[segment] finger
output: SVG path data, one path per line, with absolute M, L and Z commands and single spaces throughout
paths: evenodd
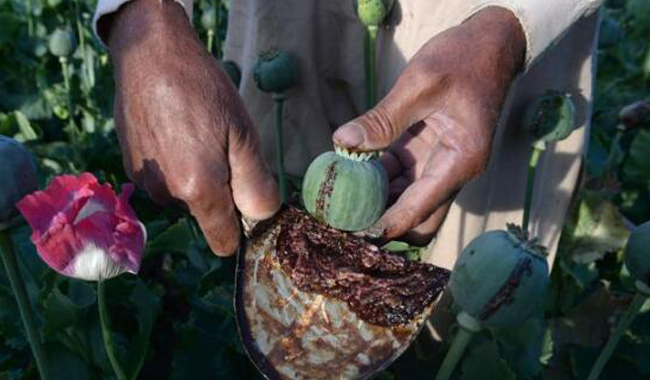
M 425 246 L 429 244 L 438 231 L 445 219 L 453 202 L 453 197 L 444 203 L 428 218 L 422 223 L 406 233 L 401 239 L 415 246 Z
M 385 238 L 389 239 L 400 236 L 424 222 L 444 203 L 469 179 L 467 170 L 463 170 L 464 161 L 459 157 L 460 153 L 454 150 L 439 147 L 434 149 L 430 161 L 431 165 L 421 178 L 414 182 L 401 194 L 397 200 L 384 214 L 371 230 Z
M 383 153 L 380 158 L 380 161 L 387 173 L 389 180 L 392 180 L 400 174 L 404 169 L 404 168 L 399 159 L 396 155 L 389 150 Z
M 175 202 L 170 193 L 167 185 L 164 180 L 164 176 L 161 171 L 160 166 L 152 160 L 144 160 L 142 165 L 143 169 L 138 173 L 139 183 L 143 184 L 150 198 L 156 203 L 160 205 L 167 205 Z
M 392 180 L 389 185 L 389 195 L 388 204 L 390 205 L 396 202 L 403 192 L 413 183 L 413 179 L 403 175 Z
M 264 220 L 275 214 L 280 209 L 280 201 L 277 184 L 270 172 L 261 154 L 262 150 L 258 135 L 249 119 L 247 114 L 242 114 L 239 121 L 245 124 L 230 128 L 229 137 L 229 159 L 234 202 L 241 213 L 246 217 L 255 220 Z
M 239 244 L 240 236 L 240 226 L 231 194 L 231 190 L 227 183 L 220 183 L 216 182 L 205 188 L 205 192 L 202 196 L 198 196 L 188 203 L 191 214 L 196 218 L 212 251 L 219 256 L 230 256 L 235 252 Z
M 443 107 L 444 98 L 440 96 L 449 86 L 448 82 L 445 78 L 430 70 L 427 64 L 416 55 L 390 92 L 376 107 L 359 117 L 342 126 L 333 134 L 333 143 L 351 150 L 364 151 L 384 150 L 403 133 L 410 126 L 422 120 L 434 111 Z

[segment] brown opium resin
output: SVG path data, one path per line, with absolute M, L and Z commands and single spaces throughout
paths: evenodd
M 449 271 L 430 264 L 412 261 L 400 256 L 378 248 L 360 238 L 323 225 L 305 213 L 293 209 L 282 214 L 280 221 L 281 227 L 277 242 L 277 255 L 284 272 L 290 277 L 293 284 L 302 291 L 318 293 L 344 301 L 364 321 L 381 326 L 393 326 L 407 324 L 430 304 L 435 301 L 449 279 Z

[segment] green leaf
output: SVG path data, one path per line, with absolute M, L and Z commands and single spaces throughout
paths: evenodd
M 616 206 L 608 200 L 597 194 L 586 194 L 580 204 L 577 223 L 573 232 L 571 248 L 571 257 L 574 262 L 587 264 L 599 259 L 606 253 L 621 250 L 625 245 L 630 232 L 625 227 L 621 214 Z
M 648 170 L 648 162 L 650 162 L 650 131 L 646 130 L 641 130 L 635 137 L 631 145 L 628 158 L 625 162 L 623 169 L 624 174 L 626 179 L 643 185 L 650 189 L 650 170 Z
M 16 121 L 18 125 L 20 131 L 20 135 L 23 141 L 29 141 L 38 139 L 39 135 L 36 131 L 32 126 L 27 118 L 23 113 L 19 111 L 15 111 L 14 113 Z
M 531 318 L 520 326 L 504 329 L 493 330 L 495 340 L 498 344 L 504 357 L 516 373 L 518 379 L 528 379 L 541 374 L 542 370 L 541 358 L 545 343 L 546 327 L 542 320 L 535 318 Z
M 80 281 L 71 281 L 69 290 L 70 296 L 63 294 L 57 285 L 55 286 L 46 299 L 44 305 L 44 317 L 45 321 L 42 329 L 45 337 L 49 338 L 77 321 L 82 311 L 95 303 L 95 293 L 93 288 L 89 285 Z
M 498 347 L 494 341 L 489 340 L 485 340 L 471 350 L 465 359 L 463 359 L 461 380 L 516 380 L 516 375 L 504 360 L 500 356 Z
M 414 261 L 418 261 L 421 257 L 423 252 L 426 248 L 412 246 L 405 242 L 395 240 L 387 243 L 380 248 L 395 253 L 403 255 L 410 260 Z
M 70 351 L 62 345 L 58 344 L 52 344 L 45 347 L 48 354 L 48 360 L 50 372 L 52 380 L 86 380 L 95 378 L 93 377 L 87 364 L 78 356 Z
M 133 380 L 137 379 L 146 358 L 149 347 L 152 328 L 160 310 L 160 300 L 158 296 L 149 290 L 145 283 L 138 279 L 130 298 L 131 302 L 136 305 L 137 312 L 136 316 L 138 321 L 138 334 L 130 341 L 128 352 L 128 357 L 126 361 L 125 368 L 128 377 Z
M 38 139 L 40 135 L 32 126 L 24 114 L 19 111 L 16 111 L 8 115 L 2 115 L 0 118 L 0 133 L 14 138 L 20 142 L 32 141 Z
M 14 41 L 18 32 L 22 25 L 22 21 L 17 15 L 12 13 L 2 12 L 0 15 L 0 25 L 3 27 L 0 27 L 0 49 L 2 49 L 6 43 L 10 43 Z
M 189 248 L 193 239 L 193 235 L 188 221 L 186 218 L 182 218 L 147 244 L 146 249 L 146 255 L 163 252 L 177 252 L 182 253 L 186 252 Z
M 622 306 L 621 301 L 616 299 L 612 295 L 605 287 L 601 286 L 574 308 L 568 312 L 566 316 L 559 318 L 554 321 L 555 345 L 560 346 L 570 344 L 577 344 L 584 347 L 599 347 L 605 342 L 609 335 L 612 327 L 612 317 L 622 310 Z

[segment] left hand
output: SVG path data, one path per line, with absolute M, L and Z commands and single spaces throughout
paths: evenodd
M 386 239 L 400 237 L 412 243 L 423 245 L 429 242 L 443 221 L 455 196 L 462 186 L 483 171 L 488 162 L 493 132 L 510 86 L 518 71 L 523 67 L 526 47 L 525 35 L 518 21 L 510 11 L 496 7 L 489 7 L 481 11 L 460 25 L 449 29 L 429 40 L 411 60 L 393 88 L 375 108 L 339 128 L 333 136 L 334 143 L 352 150 L 363 151 L 387 149 L 381 158 L 390 178 L 390 202 L 394 202 L 376 224 L 367 231 L 371 237 Z

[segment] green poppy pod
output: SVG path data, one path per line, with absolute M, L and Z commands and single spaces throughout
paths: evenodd
M 562 140 L 568 137 L 573 131 L 575 127 L 575 107 L 570 95 L 563 93 L 553 91 L 549 91 L 526 108 L 524 119 L 524 127 L 528 132 L 532 134 L 537 141 L 549 142 Z
M 391 11 L 394 5 L 394 0 L 354 0 L 355 12 L 364 26 L 378 26 L 384 21 Z
M 630 235 L 625 250 L 625 266 L 632 275 L 632 276 L 646 285 L 650 287 L 650 220 L 638 226 Z
M 0 135 L 0 183 L 3 183 L 0 187 L 0 225 L 10 220 L 16 213 L 15 203 L 29 193 L 36 191 L 38 187 L 38 183 L 33 155 L 21 144 L 10 138 Z
M 549 269 L 544 248 L 536 243 L 536 239 L 529 240 L 526 233 L 519 227 L 509 225 L 506 231 L 500 230 L 487 232 L 474 239 L 464 248 L 453 269 L 449 286 L 455 301 L 461 309 L 483 325 L 493 327 L 506 327 L 515 325 L 523 322 L 540 309 L 549 283 Z
M 50 52 L 55 56 L 60 57 L 66 57 L 72 54 L 76 46 L 76 40 L 73 33 L 71 31 L 63 29 L 57 29 L 50 35 L 49 39 L 48 44 Z
M 293 60 L 290 55 L 283 51 L 279 50 L 273 50 L 260 54 L 254 68 L 254 79 L 260 89 L 265 92 L 280 93 L 292 87 L 297 81 L 297 70 Z
M 363 230 L 371 226 L 378 220 L 385 210 L 388 197 L 388 178 L 385 170 L 379 161 L 377 152 L 359 153 L 351 153 L 337 147 L 335 152 L 327 152 L 320 155 L 310 164 L 303 181 L 302 196 L 307 211 L 318 220 L 338 229 L 348 231 L 356 231 Z

